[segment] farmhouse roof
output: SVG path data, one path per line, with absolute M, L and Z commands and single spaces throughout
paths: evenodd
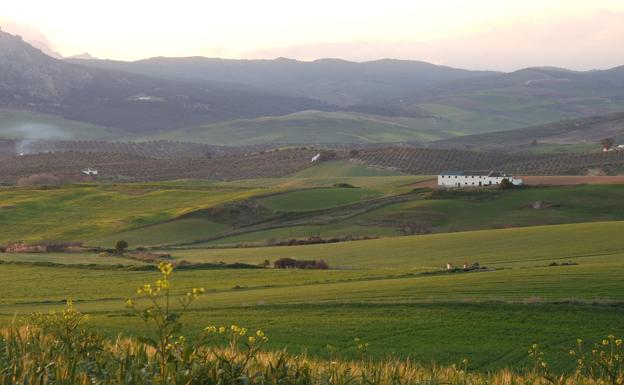
M 444 172 L 440 173 L 440 175 L 445 176 L 477 176 L 498 177 L 502 177 L 506 176 L 506 174 L 496 171 L 447 171 L 449 172 Z
M 462 171 L 447 171 L 449 172 L 444 172 L 440 173 L 440 175 L 449 176 L 461 176 L 466 174 Z

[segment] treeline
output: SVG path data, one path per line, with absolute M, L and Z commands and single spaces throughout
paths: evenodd
M 280 258 L 273 263 L 274 268 L 283 269 L 312 269 L 325 270 L 329 269 L 329 265 L 323 260 L 299 260 L 292 258 Z

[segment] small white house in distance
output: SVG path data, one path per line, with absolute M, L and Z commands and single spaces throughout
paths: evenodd
M 460 171 L 456 172 L 445 172 L 438 175 L 438 187 L 475 187 L 497 185 L 501 183 L 503 179 L 508 179 L 512 184 L 517 186 L 522 185 L 523 181 L 520 179 L 509 176 L 503 173 L 494 171 L 484 172 L 467 172 Z
M 86 175 L 98 175 L 98 170 L 91 168 L 86 168 L 80 171 Z

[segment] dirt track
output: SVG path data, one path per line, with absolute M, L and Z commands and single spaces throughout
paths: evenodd
M 624 184 L 624 176 L 521 176 L 521 178 L 526 185 L 569 185 L 592 184 Z
M 619 176 L 519 176 L 523 181 L 525 185 L 543 185 L 566 186 L 586 184 L 624 184 L 624 175 Z M 414 184 L 414 188 L 422 188 L 424 187 L 433 188 L 437 187 L 437 179 L 430 179 Z

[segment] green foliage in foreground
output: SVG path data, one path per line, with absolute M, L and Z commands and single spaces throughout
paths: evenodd
M 171 348 L 169 355 L 163 364 L 151 345 L 132 339 L 109 340 L 75 322 L 76 315 L 65 311 L 58 319 L 39 328 L 29 326 L 5 330 L 0 335 L 0 385 L 24 384 L 75 385 L 98 384 L 240 384 L 361 385 L 428 384 L 432 385 L 453 384 L 494 385 L 513 384 L 593 385 L 602 384 L 618 385 L 624 382 L 622 341 L 611 336 L 607 337 L 604 344 L 595 345 L 595 352 L 580 343 L 574 353 L 579 359 L 576 371 L 564 374 L 552 371 L 537 345 L 531 347 L 530 352 L 535 362 L 534 369 L 529 371 L 515 371 L 508 369 L 485 373 L 470 370 L 469 358 L 451 366 L 423 365 L 412 361 L 389 358 L 382 361 L 370 360 L 367 354 L 367 344 L 356 339 L 354 344 L 359 353 L 359 359 L 346 361 L 337 356 L 330 361 L 321 361 L 302 356 L 292 356 L 284 352 L 264 352 L 257 336 L 263 336 L 261 330 L 249 336 L 243 329 L 234 325 L 220 333 L 218 328 L 207 327 L 204 339 L 189 343 L 180 337 Z M 216 330 L 216 336 L 210 339 L 212 330 Z
M 422 366 L 412 361 L 389 358 L 381 361 L 372 360 L 368 353 L 369 344 L 356 338 L 354 342 L 357 358 L 346 362 L 336 351 L 329 362 L 309 359 L 305 356 L 288 356 L 286 352 L 266 353 L 261 350 L 268 339 L 260 328 L 254 333 L 234 324 L 229 327 L 208 325 L 197 338 L 189 342 L 182 333 L 182 318 L 191 304 L 203 294 L 203 289 L 195 288 L 182 297 L 172 295 L 170 278 L 173 270 L 172 264 L 160 263 L 161 277 L 153 284 L 145 284 L 136 291 L 141 297 L 135 300 L 128 299 L 127 303 L 148 325 L 152 325 L 156 336 L 153 340 L 149 335 L 135 340 L 121 338 L 111 341 L 85 327 L 87 317 L 76 310 L 70 301 L 62 313 L 34 314 L 30 323 L 20 328 L 13 326 L 0 332 L 0 384 L 146 384 L 317 384 L 348 385 L 423 384 L 540 384 L 567 385 L 604 384 L 619 385 L 624 383 L 624 347 L 621 339 L 611 335 L 590 347 L 578 339 L 576 349 L 570 351 L 577 363 L 575 372 L 568 374 L 553 371 L 538 345 L 533 343 L 528 352 L 533 361 L 533 370 L 521 372 L 506 370 L 489 373 L 469 372 L 469 360 L 464 358 L 459 365 L 444 367 L 433 365 Z

